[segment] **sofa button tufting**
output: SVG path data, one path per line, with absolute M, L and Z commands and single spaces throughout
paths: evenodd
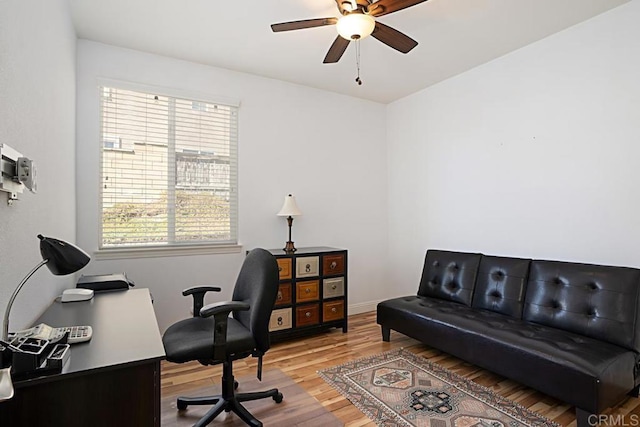
M 500 292 L 496 290 L 492 291 L 494 292 L 491 292 L 490 296 L 497 298 L 501 298 L 502 296 Z
M 560 309 L 561 307 L 559 302 L 557 301 L 552 301 L 551 304 L 551 308 L 556 309 Z
M 594 282 L 593 282 L 588 285 L 589 289 L 593 290 L 597 290 L 598 289 L 598 285 Z
M 591 317 L 595 317 L 596 316 L 596 312 L 595 308 L 590 308 L 589 310 L 588 308 L 587 315 Z

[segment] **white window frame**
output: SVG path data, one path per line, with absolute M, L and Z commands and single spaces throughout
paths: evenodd
M 234 253 L 242 252 L 242 246 L 238 241 L 239 237 L 238 186 L 238 153 L 239 137 L 237 135 L 234 146 L 236 171 L 232 176 L 231 191 L 235 191 L 233 211 L 231 228 L 235 238 L 235 242 L 216 243 L 212 242 L 201 243 L 193 242 L 169 242 L 161 244 L 148 244 L 131 246 L 103 247 L 102 226 L 103 204 L 102 185 L 101 179 L 99 184 L 98 213 L 98 249 L 93 258 L 100 260 L 106 259 L 150 258 L 154 257 Z M 97 84 L 99 109 L 99 166 L 98 175 L 102 176 L 103 149 L 111 150 L 104 147 L 104 142 L 102 136 L 102 97 L 101 92 L 103 87 L 112 87 L 121 89 L 154 94 L 191 101 L 195 104 L 204 103 L 225 105 L 238 108 L 237 113 L 237 126 L 240 120 L 239 113 L 240 102 L 236 100 L 218 96 L 211 96 L 185 91 L 108 79 L 98 79 Z

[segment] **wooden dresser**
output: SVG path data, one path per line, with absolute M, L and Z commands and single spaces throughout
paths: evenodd
M 347 292 L 348 288 L 347 269 L 347 250 L 328 247 L 301 247 L 295 253 L 287 253 L 280 249 L 269 250 L 276 258 L 279 266 L 280 276 L 279 292 L 270 322 L 271 340 L 275 342 L 290 338 L 316 333 L 331 328 L 342 328 L 343 332 L 347 332 Z

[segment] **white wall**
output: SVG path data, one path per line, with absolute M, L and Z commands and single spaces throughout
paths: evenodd
M 640 267 L 640 70 L 640 1 L 634 1 L 463 74 L 389 105 L 387 115 L 389 187 L 389 235 L 392 270 L 389 274 L 403 284 L 396 294 L 416 292 L 425 251 L 428 247 L 494 254 L 633 266 Z
M 287 238 L 286 220 L 276 216 L 287 193 L 295 194 L 303 216 L 294 220 L 293 237 L 297 247 L 325 245 L 349 249 L 349 305 L 352 312 L 361 308 L 373 309 L 375 302 L 392 294 L 385 281 L 387 245 L 387 192 L 385 110 L 384 105 L 278 81 L 106 45 L 80 39 L 78 43 L 77 99 L 78 213 L 78 243 L 91 253 L 98 248 L 98 102 L 97 79 L 107 78 L 198 93 L 204 96 L 236 99 L 241 102 L 239 121 L 239 226 L 240 242 L 247 250 L 255 247 L 282 248 Z M 155 307 L 161 329 L 187 315 L 191 302 L 179 294 L 181 290 L 194 284 L 215 284 L 225 287 L 223 295 L 212 295 L 211 301 L 229 298 L 244 255 L 232 254 L 105 261 L 92 261 L 86 269 L 87 273 L 102 273 L 124 271 L 141 287 L 149 287 L 155 298 Z
M 12 207 L 8 207 L 6 193 L 0 193 L 0 316 L 3 316 L 9 297 L 19 282 L 40 260 L 38 234 L 60 238 L 71 242 L 75 241 L 75 85 L 76 36 L 70 18 L 67 0 L 24 0 L 18 1 L 0 0 L 0 143 L 6 144 L 36 161 L 39 179 L 38 194 L 24 193 Z M 73 278 L 53 276 L 46 268 L 41 268 L 26 285 L 13 306 L 10 325 L 12 330 L 29 326 Z

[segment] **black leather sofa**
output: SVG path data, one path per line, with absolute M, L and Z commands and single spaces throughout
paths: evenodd
M 390 341 L 390 329 L 399 332 L 471 363 L 512 379 L 575 406 L 578 426 L 594 425 L 596 418 L 592 416 L 621 401 L 628 394 L 638 397 L 640 350 L 640 269 L 575 263 L 488 256 L 483 254 L 428 250 L 417 295 L 389 299 L 377 305 L 377 323 L 381 325 L 383 341 Z

